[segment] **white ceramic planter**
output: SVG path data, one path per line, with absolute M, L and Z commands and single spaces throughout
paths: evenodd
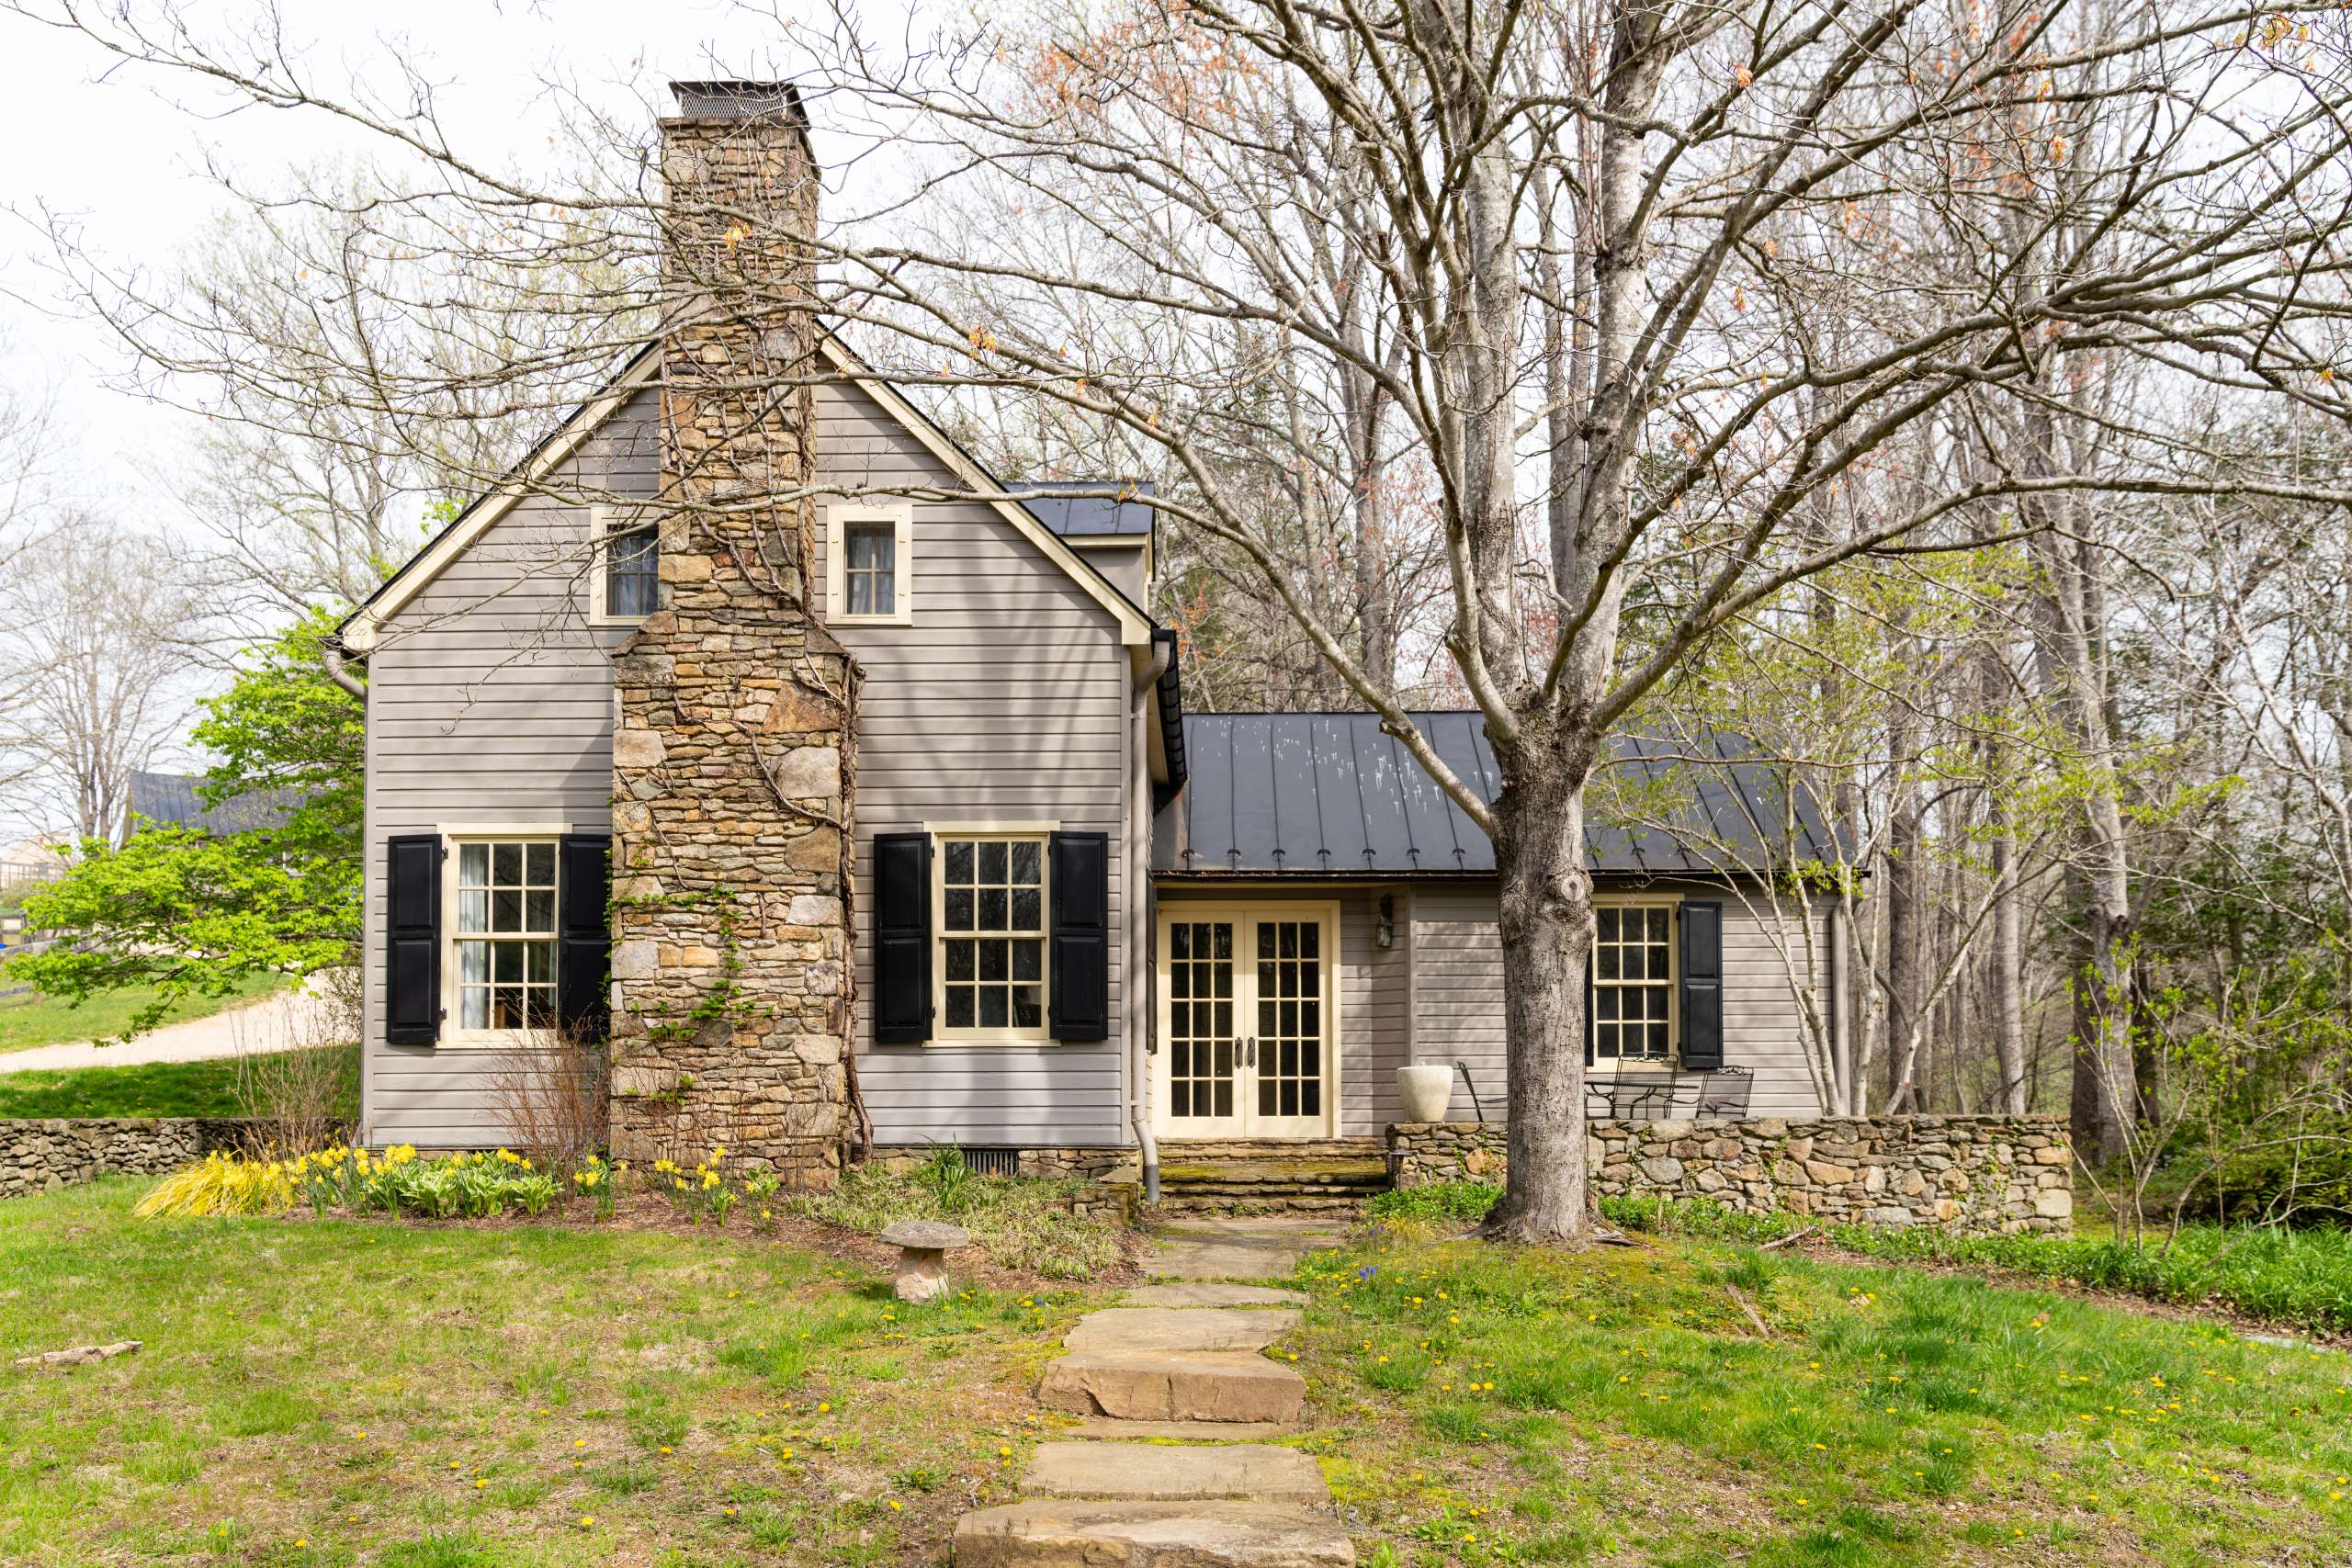
M 1402 1120 L 1408 1122 L 1438 1122 L 1446 1121 L 1455 1068 L 1443 1063 L 1405 1066 L 1397 1070 Z

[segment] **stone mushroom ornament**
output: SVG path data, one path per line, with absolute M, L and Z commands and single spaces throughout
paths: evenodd
M 898 1301 L 914 1303 L 927 1303 L 945 1297 L 951 1290 L 944 1253 L 971 1245 L 969 1235 L 963 1228 L 938 1221 L 904 1220 L 893 1224 L 880 1234 L 881 1241 L 902 1248 L 893 1289 Z

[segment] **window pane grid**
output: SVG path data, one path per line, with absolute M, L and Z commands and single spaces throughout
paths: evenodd
M 1229 1118 L 1235 1113 L 1234 984 L 1234 927 L 1230 921 L 1176 922 L 1170 931 L 1170 1115 L 1174 1118 Z
M 942 842 L 944 1028 L 953 1031 L 1035 1031 L 1043 1027 L 1043 840 L 1039 840 L 949 839 Z
M 1658 906 L 1596 908 L 1593 956 L 1592 1034 L 1596 1062 L 1664 1062 L 1670 1055 L 1670 1013 L 1673 986 L 1673 955 L 1670 909 Z
M 458 844 L 457 945 L 459 992 L 458 1026 L 465 1030 L 514 1030 L 549 1027 L 553 1022 L 556 845 L 544 841 L 474 841 Z
M 1258 921 L 1257 926 L 1257 1113 L 1262 1117 L 1317 1117 L 1322 1115 L 1322 976 L 1319 921 Z
M 652 614 L 658 607 L 658 529 L 650 525 L 610 534 L 605 544 L 605 613 L 615 617 L 639 617 Z
M 844 610 L 851 615 L 887 615 L 895 613 L 896 558 L 896 525 L 891 523 L 852 523 L 844 530 Z

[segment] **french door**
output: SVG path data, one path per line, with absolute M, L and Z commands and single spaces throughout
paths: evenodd
M 1155 1056 L 1154 1131 L 1170 1138 L 1327 1136 L 1336 1130 L 1336 910 L 1325 906 L 1204 907 L 1163 905 L 1159 940 L 1159 1048 Z

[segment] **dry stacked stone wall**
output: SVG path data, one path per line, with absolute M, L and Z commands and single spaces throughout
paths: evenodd
M 1705 1198 L 1747 1213 L 1783 1212 L 1831 1221 L 1894 1226 L 1934 1225 L 1964 1235 L 2072 1230 L 2072 1152 L 2062 1118 L 1922 1115 L 1862 1119 L 1598 1122 L 1589 1124 L 1589 1167 L 1594 1190 L 1600 1197 Z M 1500 1123 L 1398 1123 L 1387 1132 L 1391 1179 L 1398 1189 L 1454 1180 L 1503 1181 L 1508 1130 Z
M 849 1134 L 854 667 L 812 611 L 811 509 L 800 493 L 812 470 L 810 376 L 816 347 L 807 237 L 814 227 L 817 178 L 801 126 L 772 104 L 723 104 L 663 123 L 665 309 L 662 390 L 659 574 L 665 598 L 616 655 L 612 1145 L 623 1158 L 695 1160 L 723 1143 L 731 1158 L 771 1168 L 799 1189 L 833 1185 Z
M 161 1175 L 197 1162 L 211 1152 L 267 1145 L 270 1123 L 236 1118 L 90 1118 L 0 1120 L 0 1198 L 11 1198 L 71 1186 L 113 1175 Z

